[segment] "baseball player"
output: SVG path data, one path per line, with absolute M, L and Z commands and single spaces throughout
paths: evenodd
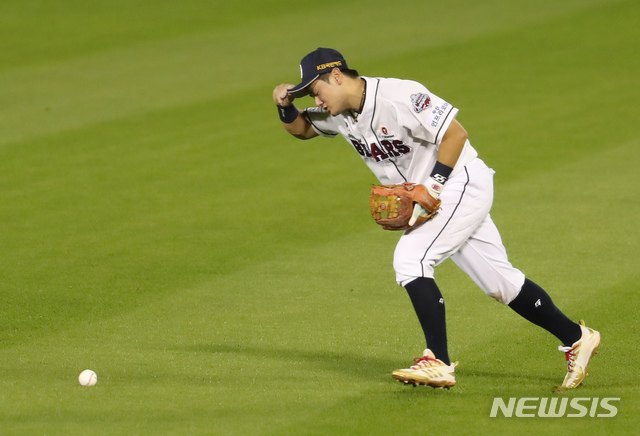
M 298 84 L 281 84 L 274 89 L 273 97 L 285 130 L 299 139 L 343 136 L 383 185 L 412 184 L 409 189 L 420 187 L 424 201 L 415 201 L 410 220 L 396 246 L 393 262 L 397 281 L 408 293 L 425 336 L 427 348 L 411 367 L 391 372 L 395 379 L 406 384 L 448 388 L 456 384 L 454 367 L 448 354 L 444 299 L 434 279 L 434 268 L 448 258 L 452 259 L 485 293 L 558 338 L 568 363 L 568 371 L 562 384 L 562 388 L 575 388 L 583 382 L 589 362 L 600 342 L 600 333 L 568 318 L 556 307 L 547 293 L 510 263 L 499 233 L 489 214 L 493 199 L 493 171 L 479 157 L 462 125 L 455 119 L 459 110 L 415 81 L 361 76 L 349 66 L 338 50 L 319 48 L 304 57 L 300 65 L 302 81 Z M 315 99 L 315 106 L 300 111 L 292 102 L 305 94 Z

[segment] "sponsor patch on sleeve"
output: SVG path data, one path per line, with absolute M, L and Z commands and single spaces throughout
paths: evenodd
M 416 113 L 420 113 L 431 106 L 431 99 L 429 95 L 425 93 L 417 93 L 411 95 L 411 100 L 413 108 Z

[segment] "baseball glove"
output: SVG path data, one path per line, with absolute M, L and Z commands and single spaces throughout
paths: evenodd
M 370 197 L 370 208 L 373 219 L 386 230 L 407 230 L 417 228 L 437 215 L 441 202 L 433 198 L 428 192 L 425 186 L 420 184 L 406 183 L 399 185 L 373 185 Z M 414 206 L 418 209 L 414 212 L 421 213 L 413 221 L 414 211 Z M 419 207 L 417 205 L 422 206 L 423 210 L 418 212 Z

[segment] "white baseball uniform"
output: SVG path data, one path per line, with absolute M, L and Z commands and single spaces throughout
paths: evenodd
M 417 229 L 403 234 L 397 245 L 394 256 L 394 266 L 398 283 L 403 286 L 419 277 L 434 278 L 434 267 L 450 257 L 466 273 L 488 294 L 504 304 L 510 303 L 517 295 L 525 280 L 524 274 L 510 264 L 499 233 L 489 214 L 493 199 L 493 170 L 487 167 L 467 139 L 459 158 L 441 193 L 441 210 L 435 218 Z M 448 127 L 459 111 L 447 102 L 431 93 L 421 83 L 399 79 L 362 77 L 366 82 L 366 95 L 362 113 L 358 115 L 348 112 L 333 116 L 321 108 L 313 107 L 305 110 L 305 115 L 317 133 L 327 137 L 341 135 L 351 144 L 382 184 L 399 184 L 405 182 L 426 183 L 437 160 L 439 146 Z

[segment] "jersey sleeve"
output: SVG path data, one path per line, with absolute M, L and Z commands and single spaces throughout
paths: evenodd
M 334 116 L 333 118 L 329 112 L 318 107 L 310 107 L 304 110 L 304 115 L 311 124 L 314 130 L 321 136 L 333 138 L 339 133 L 335 126 Z
M 403 94 L 404 101 L 400 101 L 400 113 L 406 126 L 408 127 L 414 136 L 424 139 L 431 143 L 440 144 L 449 126 L 458 113 L 458 109 L 452 105 L 429 91 L 421 85 L 419 86 L 413 86 Z

